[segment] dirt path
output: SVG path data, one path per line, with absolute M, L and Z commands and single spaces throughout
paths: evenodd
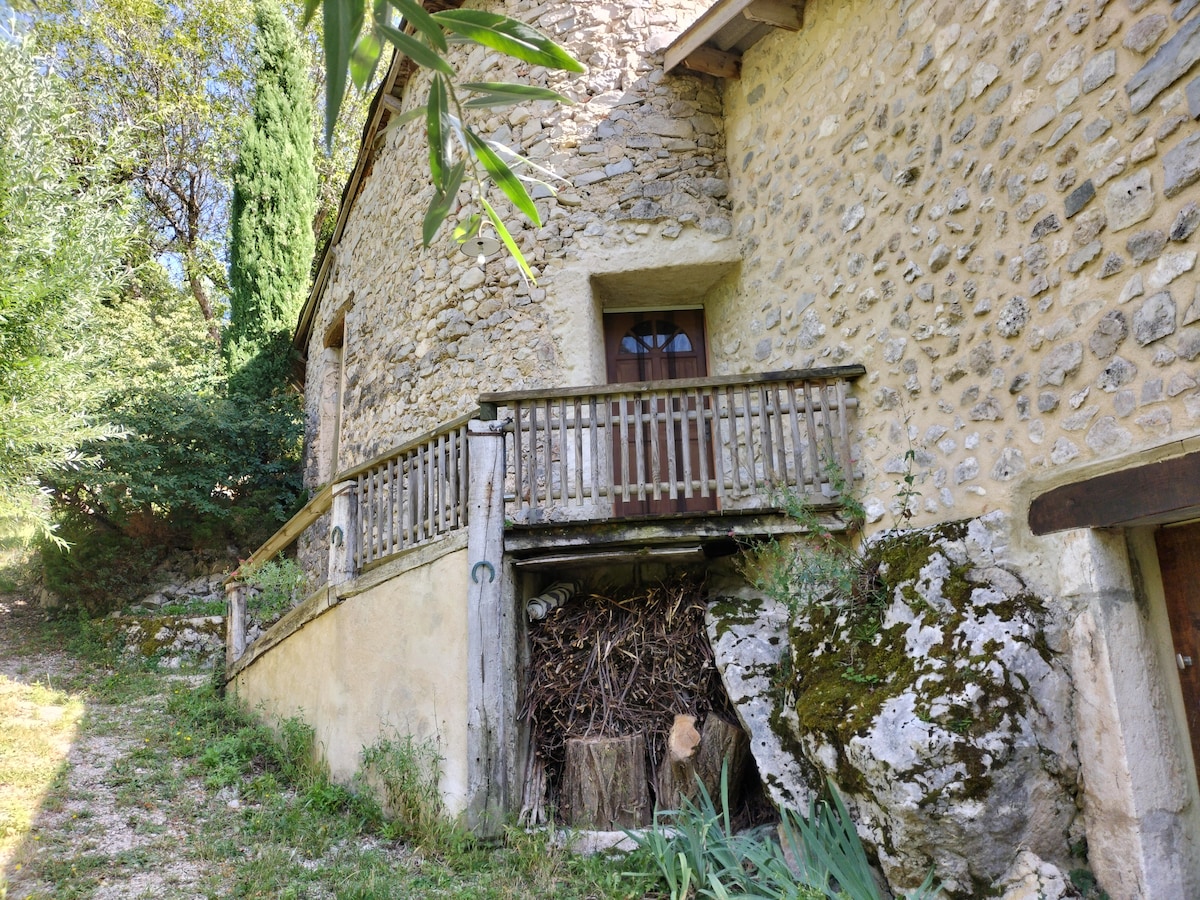
M 181 776 L 182 763 L 175 759 L 163 770 L 142 752 L 148 743 L 147 726 L 164 715 L 169 691 L 187 686 L 189 678 L 175 674 L 132 676 L 87 665 L 47 641 L 42 615 L 18 595 L 0 595 L 0 752 L 10 773 L 0 798 L 0 898 L 87 896 L 101 898 L 206 896 L 202 883 L 214 874 L 176 851 L 195 837 L 206 792 L 198 779 Z M 166 783 L 171 805 L 163 804 Z

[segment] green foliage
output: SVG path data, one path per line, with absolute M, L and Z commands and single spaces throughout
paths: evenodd
M 423 239 L 427 247 L 454 206 L 465 177 L 501 241 L 527 278 L 533 281 L 533 273 L 499 213 L 486 197 L 491 184 L 537 227 L 542 223 L 524 182 L 542 182 L 531 173 L 552 176 L 512 150 L 482 139 L 468 126 L 464 110 L 507 105 L 532 99 L 570 102 L 565 96 L 549 89 L 531 85 L 494 82 L 456 84 L 455 73 L 445 57 L 451 39 L 472 42 L 537 67 L 574 73 L 585 71 L 582 65 L 561 47 L 529 25 L 497 13 L 473 9 L 448 9 L 428 14 L 417 0 L 382 0 L 368 5 L 362 0 L 305 0 L 306 22 L 323 5 L 324 43 L 327 67 L 326 122 L 327 140 L 331 140 L 333 124 L 350 80 L 362 90 L 373 76 L 386 42 L 433 74 L 426 103 L 397 120 L 425 119 L 434 194 L 424 220 Z M 474 228 L 454 232 L 460 244 L 474 236 L 481 218 L 474 217 Z M 395 10 L 414 31 L 408 34 L 392 25 Z M 476 95 L 463 104 L 459 98 L 458 89 Z
M 0 518 L 31 518 L 47 525 L 35 478 L 45 471 L 78 468 L 91 460 L 78 449 L 82 441 L 102 439 L 114 433 L 94 416 L 96 388 L 84 354 L 97 301 L 113 294 L 120 282 L 119 267 L 126 236 L 123 220 L 124 191 L 112 185 L 113 157 L 85 120 L 66 109 L 62 80 L 44 72 L 28 41 L 0 31 L 0 409 Z
M 277 0 L 255 0 L 255 90 L 252 106 L 253 116 L 244 133 L 234 174 L 230 252 L 231 320 L 224 342 L 233 388 L 252 396 L 266 396 L 284 390 L 290 362 L 290 333 L 305 297 L 314 246 L 313 226 L 317 189 L 312 150 L 313 115 L 308 93 L 308 65 L 306 49 L 286 19 Z
M 851 816 L 833 784 L 829 782 L 830 801 L 811 801 L 807 816 L 785 809 L 778 830 L 778 840 L 762 828 L 740 834 L 733 833 L 728 813 L 720 813 L 702 782 L 696 802 L 685 798 L 681 810 L 657 813 L 653 828 L 630 834 L 651 860 L 671 900 L 687 900 L 693 896 L 725 900 L 879 900 L 883 898 Z M 911 900 L 931 900 L 939 894 L 931 871 L 923 884 L 907 897 Z M 722 770 L 722 809 L 727 810 L 727 770 Z
M 263 623 L 273 622 L 302 600 L 305 594 L 306 575 L 302 567 L 293 559 L 281 556 L 242 573 L 242 580 L 253 590 L 247 602 L 248 612 L 257 620 Z

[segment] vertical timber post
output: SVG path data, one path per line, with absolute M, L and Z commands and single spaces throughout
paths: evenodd
M 226 666 L 232 666 L 244 654 L 246 646 L 246 596 L 247 586 L 235 581 L 226 585 L 227 605 L 226 628 Z
M 357 518 L 356 482 L 347 481 L 335 484 L 332 490 L 329 533 L 328 586 L 335 586 L 353 579 L 357 573 L 357 549 L 359 534 Z
M 469 568 L 467 607 L 468 623 L 468 826 L 481 837 L 499 832 L 512 805 L 512 794 L 515 787 L 516 730 L 515 685 L 515 625 L 503 557 L 505 455 L 505 426 L 504 422 L 472 420 L 468 426 L 469 460 L 468 564 Z

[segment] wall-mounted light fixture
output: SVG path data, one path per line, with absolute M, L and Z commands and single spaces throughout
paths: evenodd
M 462 243 L 460 247 L 461 252 L 468 256 L 475 257 L 478 265 L 482 266 L 486 264 L 487 258 L 497 253 L 501 247 L 500 241 L 494 238 L 485 236 L 481 234 L 477 234 Z

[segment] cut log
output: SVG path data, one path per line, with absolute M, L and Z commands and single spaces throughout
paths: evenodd
M 610 830 L 641 827 L 651 823 L 651 806 L 646 771 L 646 743 L 644 733 L 617 737 L 568 738 L 565 742 L 565 761 L 562 779 L 561 798 L 564 823 L 572 827 Z
M 695 716 L 677 715 L 667 740 L 667 751 L 657 774 L 656 784 L 659 809 L 679 809 L 684 799 L 695 800 L 699 793 L 697 783 L 702 783 L 719 811 L 721 807 L 720 781 L 723 762 L 728 761 L 728 787 L 730 806 L 736 808 L 740 800 L 740 787 L 749 754 L 749 739 L 740 727 L 723 719 L 715 713 L 710 713 L 699 732 L 695 726 Z
M 696 719 L 693 715 L 677 714 L 668 736 L 665 754 L 657 773 L 656 788 L 658 807 L 662 810 L 676 810 L 680 808 L 683 798 L 692 798 L 696 795 L 697 759 L 702 736 L 696 728 Z
M 721 807 L 720 783 L 723 763 L 728 767 L 728 795 L 731 809 L 737 809 L 741 799 L 741 786 L 750 754 L 749 737 L 737 723 L 730 722 L 714 712 L 710 712 L 704 721 L 696 765 L 700 778 L 720 811 Z

